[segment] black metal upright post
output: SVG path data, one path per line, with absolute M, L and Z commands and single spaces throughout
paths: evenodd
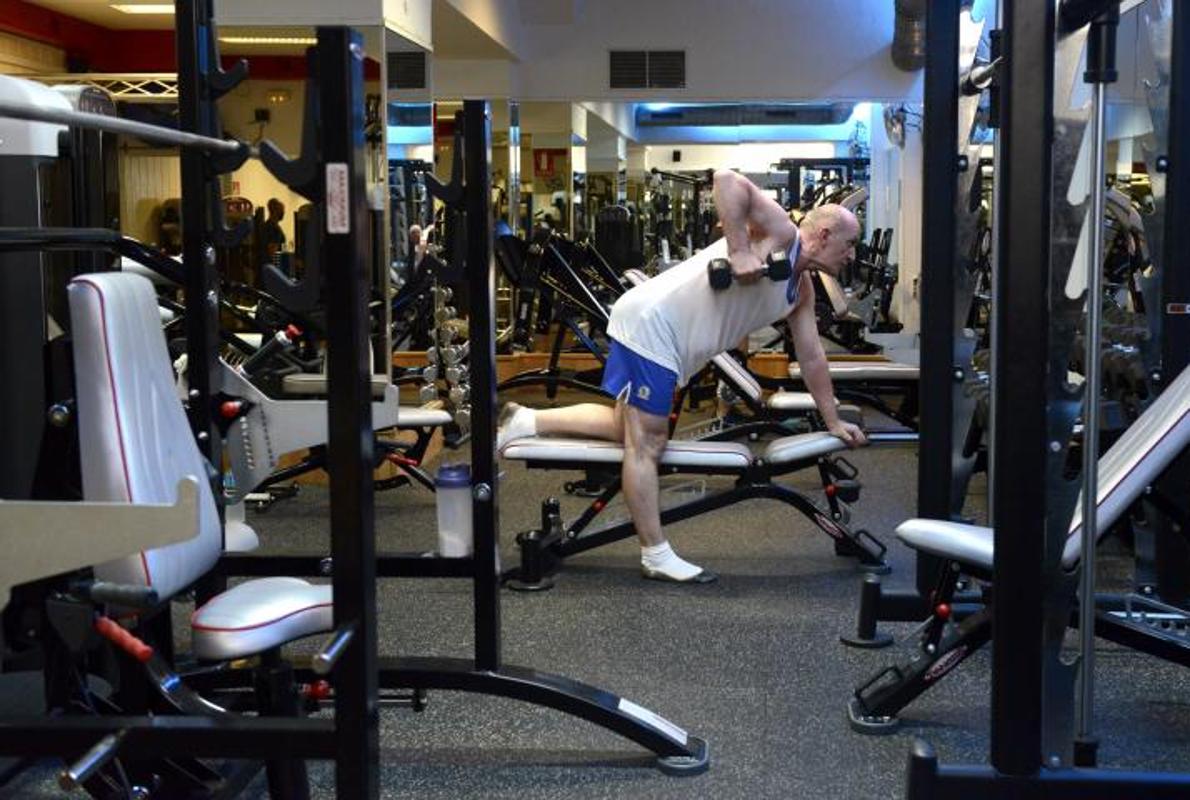
M 1190 218 L 1190 77 L 1190 56 L 1186 49 L 1190 41 L 1190 10 L 1185 3 L 1174 3 L 1172 10 L 1172 44 L 1169 93 L 1169 121 L 1166 166 L 1166 189 L 1165 244 L 1161 268 L 1162 344 L 1160 389 L 1164 388 L 1178 376 L 1190 361 L 1190 234 L 1185 221 Z M 1172 529 L 1173 522 L 1157 514 L 1156 569 L 1160 596 L 1167 602 L 1183 605 L 1190 597 L 1190 578 L 1185 567 L 1190 561 L 1190 543 L 1185 536 Z M 1170 469 L 1157 488 L 1168 498 L 1183 498 L 1190 478 L 1190 456 L 1183 455 Z
M 1003 108 L 1000 209 L 1000 277 L 994 312 L 998 335 L 995 357 L 997 407 L 1011 415 L 1012 423 L 995 426 L 993 445 L 999 465 L 993 489 L 995 528 L 995 585 L 1012 589 L 997 593 L 993 630 L 993 667 L 991 764 L 1004 775 L 1035 774 L 1042 760 L 1042 641 L 1047 493 L 1047 371 L 1049 335 L 1052 103 L 1055 21 L 1054 4 L 1006 0 L 1004 14 L 1008 57 L 1004 63 L 1003 84 L 1008 101 Z
M 958 120 L 959 0 L 937 0 L 928 4 L 924 90 L 922 212 L 921 386 L 952 387 L 955 381 L 955 274 L 956 240 L 954 213 L 956 205 Z M 953 392 L 935 388 L 921 393 L 917 515 L 924 518 L 951 519 L 953 514 L 951 499 L 954 401 Z M 919 594 L 925 598 L 934 587 L 943 561 L 935 556 L 920 552 L 917 556 L 916 585 Z
M 468 224 L 465 267 L 470 287 L 469 331 L 472 398 L 472 456 L 474 560 L 475 657 L 477 670 L 497 670 L 500 666 L 500 595 L 496 561 L 499 516 L 495 475 L 496 370 L 494 326 L 495 270 L 491 245 L 492 219 L 490 206 L 489 175 L 490 120 L 487 101 L 468 100 L 464 102 L 463 124 L 465 213 Z
M 379 742 L 377 637 L 371 388 L 372 366 L 369 355 L 370 232 L 364 173 L 363 38 L 356 30 L 329 26 L 318 30 L 318 58 L 324 199 L 322 263 L 326 271 L 325 292 L 328 309 L 327 353 L 329 437 L 328 444 L 336 628 L 353 627 L 351 641 L 335 668 L 336 780 L 337 796 L 345 798 L 378 798 Z
M 208 217 L 207 186 L 213 176 L 208 155 L 196 148 L 181 148 L 181 185 L 187 188 L 181 198 L 182 254 L 185 265 L 187 311 L 185 318 L 188 363 L 189 417 L 200 451 L 213 464 L 219 464 L 219 430 L 215 427 L 210 399 L 219 386 L 218 345 L 218 286 L 215 265 L 216 251 L 209 237 L 214 222 Z M 180 128 L 188 132 L 222 138 L 207 70 L 219 67 L 208 63 L 208 38 L 214 35 L 210 22 L 214 13 L 211 0 L 182 0 L 176 4 L 176 31 Z

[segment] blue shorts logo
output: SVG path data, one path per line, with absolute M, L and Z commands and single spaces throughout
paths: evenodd
M 650 396 L 650 390 L 649 386 L 645 385 L 640 385 L 637 390 L 636 395 L 640 400 L 644 401 L 648 401 Z

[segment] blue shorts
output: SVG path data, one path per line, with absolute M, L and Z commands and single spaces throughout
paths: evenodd
M 611 339 L 608 357 L 604 369 L 601 389 L 618 399 L 651 414 L 668 417 L 672 409 L 674 392 L 677 386 L 678 376 L 672 371 L 655 363 Z

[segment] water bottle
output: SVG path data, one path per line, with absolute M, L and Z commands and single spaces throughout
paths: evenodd
M 438 553 L 444 557 L 463 557 L 471 555 L 473 550 L 471 478 L 469 464 L 444 464 L 439 467 L 435 477 L 438 532 Z

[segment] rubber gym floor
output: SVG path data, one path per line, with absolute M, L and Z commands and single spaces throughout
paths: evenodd
M 380 716 L 383 798 L 518 798 L 885 798 L 902 796 L 909 746 L 915 736 L 933 743 L 943 763 L 987 763 L 991 653 L 979 652 L 909 707 L 896 734 L 874 737 L 851 732 L 843 709 L 856 683 L 904 654 L 903 650 L 856 651 L 840 645 L 838 635 L 853 630 L 860 577 L 851 560 L 835 557 L 830 539 L 785 505 L 757 499 L 671 526 L 668 532 L 679 554 L 721 574 L 713 585 L 676 586 L 641 579 L 636 542 L 626 541 L 580 555 L 565 563 L 551 592 L 501 594 L 504 662 L 569 676 L 629 698 L 710 742 L 711 769 L 696 778 L 673 778 L 657 771 L 647 751 L 583 721 L 516 701 L 458 693 L 434 692 L 423 712 L 385 708 Z M 1177 666 L 1099 641 L 1095 716 L 1103 767 L 1190 770 L 1190 684 Z M 379 583 L 380 650 L 382 654 L 464 656 L 471 654 L 471 595 L 468 581 L 393 579 Z M 851 456 L 865 486 L 851 523 L 870 530 L 889 546 L 889 587 L 910 586 L 913 580 L 913 553 L 896 542 L 892 529 L 915 511 L 916 452 L 912 447 L 868 448 Z M 305 485 L 298 496 L 248 516 L 268 552 L 325 548 L 330 530 L 327 490 Z M 509 462 L 499 488 L 502 557 L 515 559 L 514 535 L 537 524 L 541 500 L 560 495 L 569 518 L 587 501 L 562 495 L 561 484 L 575 474 L 535 471 Z M 431 550 L 435 543 L 435 497 L 412 485 L 376 496 L 378 548 Z M 28 798 L 62 797 L 44 771 L 9 786 L 5 796 Z M 1102 561 L 1103 585 L 1122 585 L 1132 568 L 1126 555 L 1109 545 Z M 333 764 L 315 762 L 310 769 L 314 797 L 334 797 Z M 967 512 L 983 517 L 987 483 L 977 475 Z M 785 478 L 791 484 L 814 494 L 816 471 Z M 669 495 L 698 490 L 698 482 L 669 478 Z M 885 625 L 905 647 L 913 625 Z M 267 798 L 263 775 L 244 796 Z M 466 449 L 443 452 L 438 458 L 466 460 Z M 189 608 L 177 608 L 178 621 L 187 619 Z M 709 478 L 707 490 L 724 482 Z

